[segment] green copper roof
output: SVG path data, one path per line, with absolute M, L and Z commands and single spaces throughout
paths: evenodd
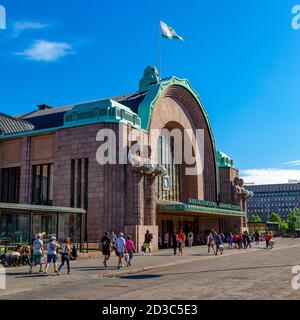
M 64 118 L 64 127 L 76 126 L 81 125 L 86 125 L 94 123 L 105 122 L 111 123 L 116 122 L 122 122 L 129 123 L 134 126 L 140 128 L 141 124 L 141 121 L 137 114 L 136 114 L 129 108 L 113 100 L 109 99 L 102 100 L 86 103 L 76 105 L 70 110 L 65 113 Z
M 224 153 L 220 151 L 217 151 L 217 161 L 218 167 L 224 167 L 231 168 L 235 168 L 234 165 L 233 160 L 228 156 Z

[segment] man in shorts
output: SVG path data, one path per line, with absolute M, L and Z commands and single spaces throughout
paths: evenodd
M 123 268 L 124 268 L 123 262 L 124 255 L 126 251 L 126 241 L 125 241 L 123 233 L 119 233 L 118 237 L 116 241 L 117 250 L 116 251 L 119 259 L 118 262 L 118 269 Z
M 33 241 L 32 250 L 31 263 L 29 271 L 30 275 L 32 272 L 33 266 L 35 265 L 39 265 L 40 267 L 40 268 L 39 272 L 42 273 L 43 272 L 42 267 L 43 248 L 42 234 L 38 233 L 40 234 L 37 234 L 35 240 Z
M 53 262 L 54 266 L 54 274 L 55 272 L 58 276 L 59 274 L 57 267 L 57 262 L 58 258 L 57 249 L 61 247 L 60 246 L 56 240 L 56 236 L 55 238 L 54 236 L 50 238 L 50 241 L 47 246 L 47 262 L 45 270 L 45 273 L 49 272 L 48 271 L 48 267 L 51 262 Z

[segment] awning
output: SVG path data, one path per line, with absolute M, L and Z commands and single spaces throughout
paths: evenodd
M 214 216 L 227 216 L 246 217 L 246 213 L 243 211 L 231 210 L 218 208 L 214 208 L 195 205 L 187 204 L 181 202 L 167 201 L 157 201 L 157 210 L 160 212 L 169 212 L 177 214 L 184 213 L 196 213 Z
M 48 206 L 32 205 L 24 204 L 4 203 L 0 202 L 0 210 L 13 210 L 24 211 L 39 212 L 43 212 L 64 213 L 74 213 L 85 214 L 86 210 L 79 208 L 60 207 L 52 206 Z

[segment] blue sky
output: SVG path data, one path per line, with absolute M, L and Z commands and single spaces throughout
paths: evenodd
M 95 0 L 77 1 L 0 0 L 0 4 L 5 6 L 7 13 L 7 30 L 0 30 L 0 112 L 15 114 L 29 111 L 42 103 L 58 106 L 136 91 L 145 65 L 158 63 L 157 55 L 159 19 L 174 27 L 186 42 L 162 39 L 162 77 L 174 75 L 188 79 L 199 93 L 208 112 L 215 136 L 218 148 L 232 157 L 247 181 L 264 182 L 284 182 L 291 178 L 300 179 L 299 123 L 300 93 L 299 83 L 300 67 L 300 30 L 295 30 L 291 27 L 292 7 L 300 2 L 285 0 L 253 0 L 249 1 L 231 0 L 148 1 L 138 0 L 124 1 L 120 0 L 110 1 Z

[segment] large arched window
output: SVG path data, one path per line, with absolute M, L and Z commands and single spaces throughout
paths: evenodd
M 158 142 L 157 150 L 158 154 L 158 160 L 159 164 L 163 165 L 167 170 L 167 175 L 162 177 L 158 177 L 157 182 L 157 192 L 159 200 L 180 201 L 180 191 L 181 169 L 181 165 L 175 163 L 176 155 L 175 141 L 174 137 L 169 135 L 167 131 L 162 131 L 159 137 Z

